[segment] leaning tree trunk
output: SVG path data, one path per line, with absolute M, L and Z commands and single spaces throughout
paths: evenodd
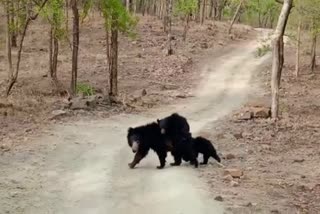
M 71 3 L 72 10 L 73 14 L 73 38 L 72 59 L 71 86 L 71 93 L 73 96 L 76 95 L 77 79 L 78 65 L 78 61 L 79 41 L 79 14 L 77 0 L 72 0 Z
M 279 17 L 277 26 L 274 34 L 273 47 L 273 51 L 272 74 L 271 81 L 272 101 L 271 108 L 272 118 L 276 119 L 277 117 L 278 119 L 279 111 L 279 91 L 281 76 L 282 69 L 284 61 L 284 55 L 283 57 L 284 47 L 283 36 L 284 34 L 288 19 L 292 6 L 293 0 L 284 0 L 284 1 L 281 12 Z
M 118 95 L 118 49 L 118 33 L 116 17 L 112 17 L 111 36 L 110 53 L 109 70 L 110 74 L 109 81 L 109 96 L 114 97 Z
M 231 22 L 228 30 L 228 33 L 231 34 L 232 28 L 239 14 L 241 7 L 243 3 L 243 0 L 241 0 L 238 6 Z
M 171 55 L 173 54 L 172 45 L 172 33 L 171 35 L 172 28 L 171 30 L 172 26 L 172 0 L 167 0 L 167 44 L 168 42 L 167 47 L 167 55 Z

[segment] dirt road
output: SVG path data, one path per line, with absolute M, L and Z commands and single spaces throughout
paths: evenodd
M 130 170 L 126 164 L 132 160 L 133 155 L 127 145 L 125 136 L 128 127 L 143 124 L 174 112 L 179 112 L 188 118 L 194 135 L 209 123 L 229 113 L 243 103 L 253 88 L 250 82 L 253 72 L 269 57 L 255 58 L 254 54 L 257 48 L 258 42 L 254 41 L 246 44 L 237 45 L 225 54 L 204 64 L 202 69 L 203 81 L 192 99 L 188 99 L 185 103 L 161 109 L 142 115 L 123 115 L 115 116 L 103 121 L 85 121 L 69 124 L 59 125 L 44 133 L 42 138 L 36 139 L 34 150 L 13 154 L 7 154 L 1 157 L 0 164 L 0 201 L 1 213 L 47 214 L 51 213 L 84 214 L 92 213 L 97 214 L 113 213 L 117 214 L 144 213 L 164 214 L 223 213 L 223 207 L 209 197 L 206 186 L 197 179 L 197 170 L 188 165 L 177 167 L 168 166 L 163 170 L 154 169 L 158 163 L 156 155 L 151 152 L 149 156 L 140 163 L 136 169 Z M 171 157 L 166 160 L 171 163 Z

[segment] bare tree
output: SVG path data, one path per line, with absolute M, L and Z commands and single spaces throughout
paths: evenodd
M 272 118 L 278 118 L 279 110 L 279 91 L 281 76 L 284 60 L 284 46 L 283 37 L 289 16 L 292 7 L 293 1 L 294 0 L 284 0 L 284 2 L 282 8 L 274 34 L 273 46 L 272 73 L 271 81 L 272 101 L 271 108 Z

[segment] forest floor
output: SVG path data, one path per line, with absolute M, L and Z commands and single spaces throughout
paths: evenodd
M 174 45 L 176 49 L 175 56 L 165 57 L 165 46 L 166 36 L 161 27 L 161 23 L 154 18 L 147 17 L 141 19 L 138 28 L 138 37 L 132 40 L 121 37 L 120 52 L 119 86 L 121 95 L 130 108 L 121 105 L 111 106 L 100 106 L 94 110 L 86 111 L 82 110 L 72 111 L 64 108 L 66 102 L 65 98 L 54 95 L 51 83 L 47 76 L 47 40 L 41 36 L 43 25 L 38 23 L 31 26 L 26 42 L 19 81 L 9 99 L 0 96 L 0 103 L 12 103 L 13 107 L 0 107 L 0 129 L 1 154 L 6 156 L 4 160 L 9 165 L 11 155 L 28 147 L 28 153 L 23 153 L 17 158 L 21 163 L 27 160 L 33 165 L 25 171 L 32 172 L 33 168 L 46 169 L 46 152 L 40 154 L 45 145 L 42 143 L 39 150 L 30 145 L 37 136 L 46 134 L 52 123 L 64 123 L 78 120 L 91 121 L 95 118 L 104 118 L 123 112 L 141 112 L 153 107 L 163 106 L 182 102 L 193 97 L 193 90 L 202 78 L 202 73 L 198 70 L 200 61 L 210 56 L 212 58 L 231 53 L 233 48 L 232 44 L 247 43 L 254 35 L 251 28 L 244 26 L 236 26 L 234 38 L 226 37 L 227 23 L 208 23 L 203 26 L 191 26 L 187 44 L 181 41 L 182 27 L 174 26 Z M 260 119 L 241 121 L 237 118 L 238 112 L 244 112 L 247 106 L 269 105 L 270 95 L 269 91 L 270 68 L 269 64 L 253 73 L 252 84 L 256 87 L 243 108 L 225 117 L 219 117 L 217 121 L 211 122 L 200 134 L 211 139 L 224 158 L 223 163 L 227 168 L 232 167 L 242 170 L 244 174 L 240 179 L 229 180 L 223 175 L 224 169 L 220 169 L 213 165 L 201 169 L 200 175 L 210 186 L 213 198 L 218 197 L 230 213 L 315 213 L 319 213 L 320 196 L 320 171 L 318 164 L 320 160 L 319 133 L 319 87 L 320 82 L 319 73 L 310 74 L 307 67 L 303 66 L 301 77 L 296 79 L 293 72 L 294 52 L 293 48 L 288 48 L 286 53 L 289 57 L 286 61 L 281 90 L 281 120 L 274 122 L 268 119 Z M 90 21 L 83 24 L 80 50 L 79 81 L 95 87 L 97 92 L 104 92 L 107 85 L 107 78 L 104 34 L 102 20 L 92 16 Z M 59 63 L 59 78 L 64 85 L 69 85 L 71 51 L 66 44 L 62 47 Z M 19 180 L 13 179 L 9 183 L 0 183 L 11 191 L 5 202 L 17 200 L 25 195 L 18 195 L 25 191 L 33 192 L 38 188 L 36 183 L 27 190 L 18 182 L 25 177 L 21 176 Z M 3 92 L 6 73 L 5 63 L 0 63 L 0 87 Z M 65 111 L 63 118 L 53 119 L 52 111 L 61 109 Z M 40 178 L 48 175 L 55 183 L 56 175 L 52 172 L 43 171 Z M 44 159 L 43 166 L 29 158 L 30 154 L 39 160 Z M 5 174 L 15 177 L 15 169 L 9 169 Z M 80 145 L 78 149 L 87 147 L 81 142 L 71 142 Z M 5 56 L 4 50 L 0 55 L 0 60 L 4 62 Z M 52 194 L 58 190 L 54 188 L 45 190 Z M 27 202 L 18 206 L 28 207 Z M 67 143 L 70 136 L 64 136 Z M 73 144 L 66 147 L 67 152 Z M 57 146 L 53 143 L 49 149 Z M 36 200 L 36 204 L 45 203 Z M 96 146 L 93 141 L 89 146 Z M 17 213 L 24 211 L 17 208 Z M 58 167 L 52 163 L 51 168 Z M 240 66 L 233 68 L 235 72 Z M 69 131 L 76 133 L 71 127 Z M 55 202 L 60 199 L 52 198 Z M 61 146 L 60 151 L 65 150 Z M 32 183 L 36 181 L 28 180 Z
M 228 50 L 229 44 L 241 42 L 253 35 L 252 28 L 245 26 L 236 26 L 232 37 L 225 36 L 228 28 L 228 23 L 209 22 L 202 26 L 191 24 L 187 42 L 182 41 L 183 24 L 179 22 L 173 25 L 173 47 L 176 54 L 166 57 L 166 35 L 163 31 L 162 24 L 156 17 L 140 17 L 137 29 L 137 35 L 131 39 L 121 36 L 119 51 L 119 96 L 125 105 L 112 105 L 103 103 L 88 111 L 82 109 L 75 111 L 67 109 L 68 103 L 67 98 L 58 96 L 49 77 L 47 77 L 48 65 L 48 39 L 43 34 L 43 29 L 50 29 L 44 22 L 38 21 L 30 26 L 25 42 L 18 82 L 13 89 L 12 94 L 7 100 L 4 96 L 7 74 L 7 66 L 5 62 L 5 46 L 2 40 L 2 49 L 0 53 L 0 74 L 0 142 L 11 149 L 18 145 L 17 142 L 25 142 L 30 134 L 35 134 L 46 125 L 56 122 L 56 110 L 63 110 L 63 117 L 58 116 L 60 121 L 73 120 L 85 117 L 90 118 L 103 118 L 123 112 L 141 112 L 156 106 L 174 103 L 192 96 L 192 90 L 201 78 L 197 66 L 198 61 L 209 55 L 213 57 Z M 107 94 L 108 82 L 105 35 L 102 18 L 97 15 L 91 16 L 81 25 L 79 71 L 78 76 L 80 84 L 93 87 L 97 94 Z M 71 52 L 68 41 L 62 41 L 58 63 L 58 79 L 67 88 L 70 81 L 71 59 Z M 0 32 L 4 32 L 3 28 L 0 24 Z M 13 55 L 17 55 L 15 49 Z
M 212 166 L 213 170 L 203 169 L 201 174 L 211 187 L 215 196 L 221 196 L 230 213 L 301 213 L 316 214 L 320 212 L 320 148 L 319 144 L 320 140 L 320 100 L 320 72 L 318 68 L 313 74 L 307 66 L 310 58 L 307 51 L 303 50 L 300 75 L 297 79 L 295 75 L 295 50 L 290 43 L 285 51 L 285 66 L 283 72 L 280 93 L 280 105 L 281 119 L 277 122 L 267 119 L 239 120 L 239 116 L 248 110 L 248 107 L 259 106 L 270 106 L 271 99 L 270 90 L 271 65 L 267 66 L 255 75 L 253 79 L 259 87 L 243 107 L 226 117 L 222 118 L 208 126 L 209 132 L 202 132 L 201 134 L 215 140 L 215 144 L 220 150 L 225 152 L 223 163 L 229 167 L 241 170 L 244 175 L 239 179 L 231 179 L 223 174 L 223 170 L 217 170 Z

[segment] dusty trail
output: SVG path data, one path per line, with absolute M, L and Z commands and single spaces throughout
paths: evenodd
M 49 214 L 53 213 L 82 214 L 99 214 L 112 213 L 117 214 L 144 213 L 164 214 L 223 213 L 223 208 L 209 197 L 205 187 L 197 178 L 197 170 L 187 165 L 179 167 L 167 167 L 163 170 L 154 169 L 158 163 L 156 155 L 152 153 L 133 170 L 128 169 L 127 163 L 132 159 L 133 155 L 127 145 L 125 137 L 128 127 L 143 124 L 174 112 L 179 112 L 188 118 L 194 135 L 208 123 L 222 117 L 245 102 L 249 92 L 253 89 L 250 84 L 251 76 L 268 57 L 255 58 L 254 53 L 258 45 L 257 40 L 244 45 L 238 45 L 230 52 L 204 65 L 203 70 L 204 81 L 200 85 L 195 97 L 179 105 L 173 106 L 142 115 L 123 115 L 115 116 L 103 121 L 85 121 L 57 126 L 48 132 L 45 137 L 37 139 L 39 147 L 35 151 L 16 154 L 6 157 L 0 161 L 1 166 L 0 173 L 0 213 Z M 166 160 L 171 163 L 171 157 Z

